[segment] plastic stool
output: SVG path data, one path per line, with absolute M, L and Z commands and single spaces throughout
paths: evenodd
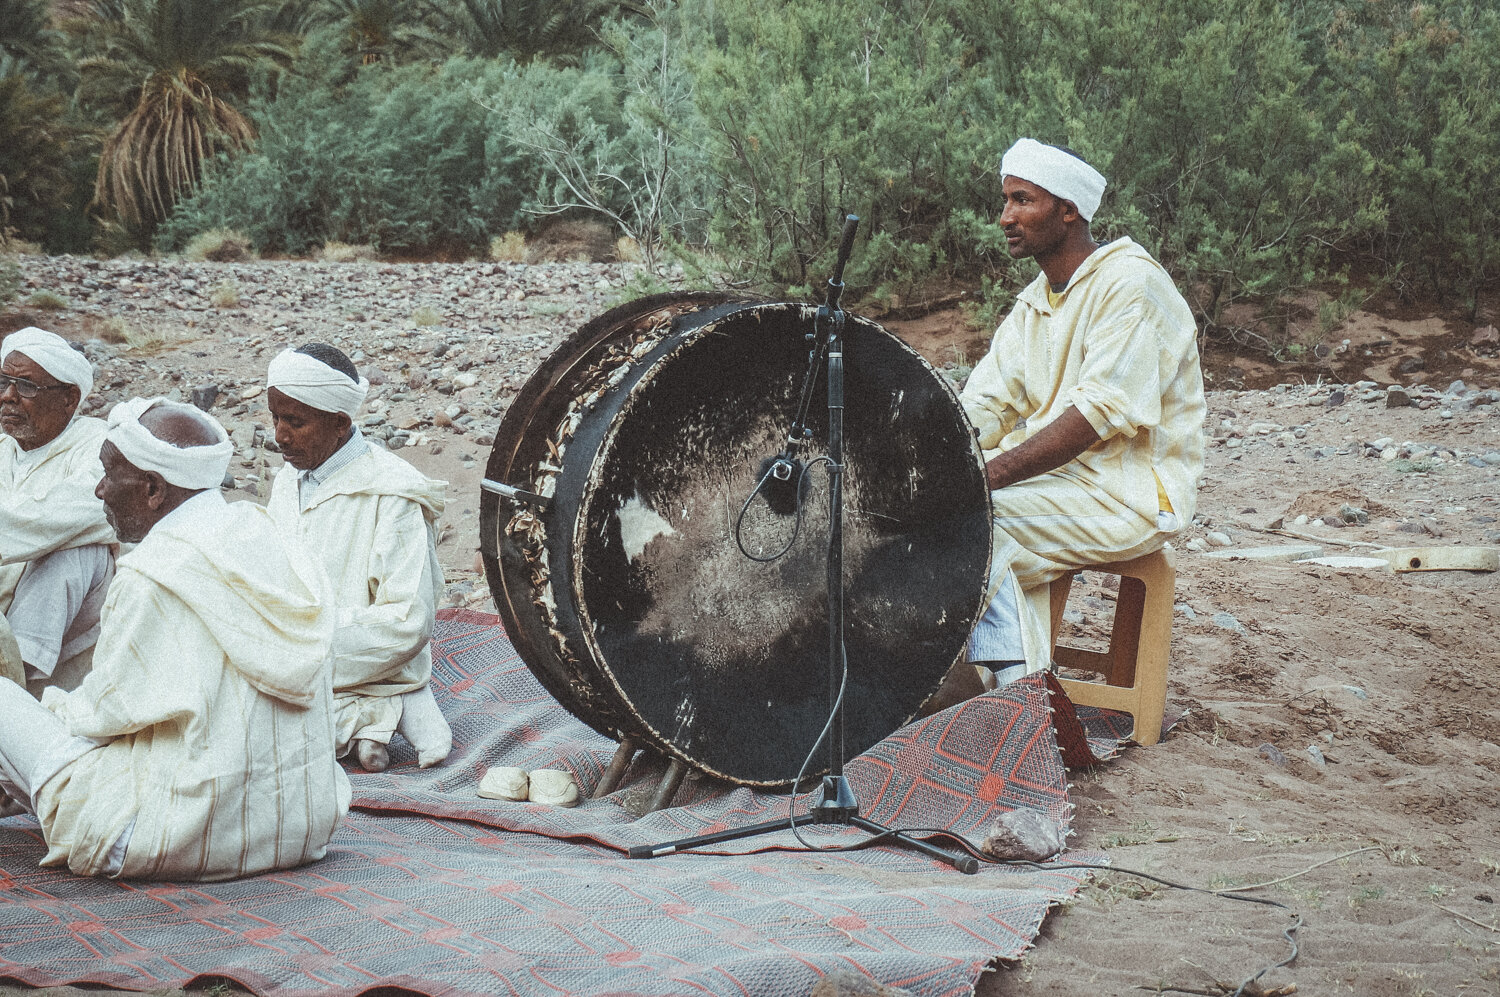
M 1073 703 L 1129 713 L 1134 720 L 1133 740 L 1142 745 L 1153 745 L 1160 740 L 1167 685 L 1167 675 L 1175 586 L 1175 551 L 1168 545 L 1155 552 L 1126 561 L 1089 565 L 1085 570 L 1117 575 L 1121 578 L 1108 651 L 1098 652 L 1055 644 L 1074 573 L 1051 582 L 1050 593 L 1053 658 L 1057 665 L 1102 674 L 1104 683 L 1058 678 L 1065 692 Z

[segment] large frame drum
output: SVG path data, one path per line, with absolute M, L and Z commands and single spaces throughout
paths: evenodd
M 815 463 L 801 516 L 777 513 L 758 496 L 736 529 L 743 504 L 755 489 L 763 460 L 784 447 L 808 362 L 816 309 L 794 303 L 755 303 L 702 294 L 652 296 L 609 311 L 567 340 L 527 382 L 501 423 L 485 477 L 546 502 L 487 491 L 481 497 L 481 547 L 489 584 L 504 625 L 524 662 L 562 705 L 602 734 L 643 744 L 708 774 L 746 785 L 780 789 L 793 781 L 828 718 L 827 475 Z M 873 322 L 850 315 L 844 331 L 846 380 L 844 519 L 845 640 L 849 673 L 845 707 L 845 749 L 861 752 L 910 720 L 957 660 L 984 603 L 991 546 L 990 510 L 980 451 L 951 385 L 916 352 Z M 801 452 L 805 459 L 826 452 L 827 408 L 821 377 L 807 421 L 813 435 Z M 786 555 L 764 564 L 745 556 L 768 557 L 785 545 L 799 531 Z

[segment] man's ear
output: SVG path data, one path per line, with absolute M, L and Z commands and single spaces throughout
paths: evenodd
M 166 500 L 168 486 L 161 474 L 157 472 L 147 471 L 144 475 L 146 490 L 146 506 L 154 511 L 160 509 Z
M 76 412 L 81 402 L 82 395 L 81 390 L 77 385 L 67 385 L 66 395 L 68 399 L 68 405 L 71 410 Z
M 1061 216 L 1064 223 L 1069 224 L 1079 221 L 1082 217 L 1075 203 L 1070 200 L 1064 199 L 1059 199 L 1061 207 Z

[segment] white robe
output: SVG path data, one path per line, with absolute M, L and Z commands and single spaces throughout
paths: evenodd
M 347 809 L 352 791 L 335 757 L 329 650 L 333 619 L 327 608 L 327 581 L 313 564 L 284 540 L 265 510 L 248 503 L 226 504 L 217 491 L 196 495 L 155 526 L 139 546 L 121 558 L 108 597 L 92 672 L 74 693 L 48 688 L 41 703 L 62 719 L 71 735 L 102 741 L 36 790 L 37 813 L 49 848 L 42 865 L 66 865 L 77 874 L 109 873 L 109 851 L 134 822 L 120 876 L 188 880 L 217 880 L 297 865 L 320 858 Z
M 33 463 L 10 436 L 0 435 L 0 614 L 9 611 L 19 581 L 28 564 L 59 551 L 95 544 L 116 545 L 116 537 L 105 517 L 103 505 L 93 492 L 103 474 L 98 454 L 108 429 L 105 421 L 78 416 L 47 447 L 42 457 Z M 85 620 L 75 627 L 68 620 L 65 660 L 58 665 L 59 672 L 80 673 L 88 668 L 86 659 L 97 636 L 93 620 Z M 11 653 L 18 653 L 6 622 L 0 618 L 0 674 L 24 683 L 17 660 L 11 660 Z
M 963 389 L 961 400 L 988 458 L 1024 443 L 1072 407 L 1084 416 L 1102 441 L 1061 467 L 993 492 L 994 540 L 990 596 L 995 618 L 1015 618 L 1030 672 L 1051 664 L 1049 582 L 1073 569 L 1135 557 L 1158 548 L 1193 515 L 1203 462 L 1206 407 L 1192 312 L 1162 267 L 1129 238 L 1121 238 L 1098 248 L 1076 269 L 1063 293 L 1050 296 L 1045 272 L 1023 291 Z
M 401 719 L 402 695 L 425 687 L 431 678 L 430 637 L 437 604 L 443 592 L 443 577 L 435 547 L 435 524 L 444 507 L 445 482 L 427 478 L 402 459 L 375 444 L 317 486 L 306 510 L 300 509 L 297 468 L 284 464 L 275 477 L 267 507 L 278 525 L 319 561 L 332 583 L 339 622 L 333 638 L 335 698 L 341 756 L 355 737 L 387 744 Z

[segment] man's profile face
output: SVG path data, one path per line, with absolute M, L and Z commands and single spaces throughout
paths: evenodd
M 268 390 L 267 400 L 273 421 L 275 440 L 286 461 L 299 470 L 310 470 L 318 467 L 336 452 L 345 440 L 350 428 L 350 419 L 345 414 L 325 412 L 291 398 L 275 387 Z
M 95 495 L 104 503 L 107 520 L 122 543 L 137 543 L 144 539 L 156 519 L 152 498 L 152 481 L 147 474 L 129 462 L 113 444 L 107 441 L 101 446 L 100 459 L 105 473 L 95 489 Z
M 1003 181 L 1004 207 L 999 221 L 1005 232 L 1008 251 L 1013 258 L 1045 257 L 1059 250 L 1065 242 L 1067 231 L 1065 215 L 1071 205 L 1031 182 L 1007 175 Z
M 22 450 L 29 451 L 49 443 L 64 431 L 71 419 L 80 399 L 78 386 L 60 382 L 39 365 L 17 350 L 13 350 L 0 367 L 0 373 L 28 384 L 0 382 L 0 430 L 13 438 Z M 30 391 L 32 386 L 38 388 L 32 398 L 23 397 L 23 391 Z

